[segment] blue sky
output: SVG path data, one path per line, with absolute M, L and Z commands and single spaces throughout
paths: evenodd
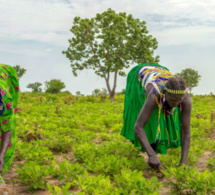
M 193 92 L 196 94 L 204 94 L 215 93 L 215 89 L 213 85 L 215 82 L 215 78 L 214 74 L 215 70 L 215 2 L 211 0 L 189 0 L 138 0 L 134 1 L 124 0 L 119 1 L 109 0 L 81 0 L 77 1 L 71 0 L 1 0 L 0 7 L 0 63 L 9 64 L 13 66 L 18 64 L 27 69 L 26 73 L 20 80 L 21 91 L 30 91 L 26 87 L 29 83 L 38 82 L 43 83 L 52 79 L 61 79 L 66 85 L 66 89 L 75 94 L 76 91 L 80 91 L 84 94 L 91 94 L 95 88 L 105 88 L 105 81 L 97 76 L 90 70 L 84 70 L 78 73 L 78 77 L 73 76 L 69 60 L 62 54 L 62 50 L 66 50 L 69 45 L 68 40 L 72 35 L 70 31 L 75 16 L 79 16 L 82 18 L 90 18 L 110 8 L 118 12 L 125 12 L 145 21 L 150 34 L 154 36 L 158 42 L 158 48 L 155 52 L 155 55 L 160 55 L 160 64 L 168 67 L 172 73 L 176 73 L 186 68 L 192 68 L 198 71 L 201 76 L 201 80 L 198 87 L 194 88 Z M 121 91 L 126 85 L 126 78 L 119 77 L 117 85 L 117 91 Z

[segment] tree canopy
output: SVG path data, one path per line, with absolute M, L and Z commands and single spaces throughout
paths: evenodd
M 125 12 L 116 13 L 113 9 L 109 9 L 101 14 L 98 13 L 95 18 L 88 18 L 82 19 L 79 17 L 74 17 L 73 25 L 71 29 L 72 37 L 69 41 L 69 46 L 67 50 L 63 52 L 70 61 L 73 73 L 77 77 L 77 70 L 89 69 L 93 69 L 97 75 L 105 79 L 106 85 L 111 99 L 114 99 L 115 92 L 117 81 L 117 75 L 125 76 L 124 68 L 129 68 L 130 64 L 151 63 L 159 63 L 159 56 L 153 57 L 154 51 L 158 45 L 157 40 L 152 35 L 148 35 L 148 31 L 146 26 L 146 22 L 139 19 L 135 19 L 131 14 L 127 15 Z M 114 73 L 114 80 L 113 87 L 110 86 L 110 74 Z
M 61 90 L 65 88 L 65 86 L 64 82 L 60 81 L 62 80 L 57 79 L 53 79 L 49 81 L 47 81 L 46 80 L 45 85 L 46 89 L 45 92 L 47 93 L 51 93 L 56 94 L 60 92 Z
M 197 73 L 199 72 L 195 70 L 190 68 L 188 68 L 183 70 L 179 73 L 175 74 L 175 76 L 182 77 L 186 82 L 186 86 L 188 89 L 191 94 L 192 89 L 197 86 L 198 86 L 201 76 Z
M 16 70 L 18 78 L 20 78 L 25 74 L 27 70 L 25 68 L 21 68 L 21 66 L 19 65 L 17 65 L 12 67 Z
M 94 89 L 92 92 L 92 96 L 97 96 L 102 94 L 103 95 L 107 95 L 107 89 L 103 88 L 101 90 L 99 89 Z
M 42 90 L 41 85 L 42 87 L 42 83 L 38 82 L 34 82 L 36 83 L 30 83 L 27 85 L 27 89 L 28 88 L 32 89 L 32 92 L 41 92 Z

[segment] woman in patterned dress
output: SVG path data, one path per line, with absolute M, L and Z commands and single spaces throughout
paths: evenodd
M 149 158 L 147 163 L 154 169 L 161 170 L 161 164 L 156 154 L 159 153 L 166 154 L 168 148 L 174 147 L 175 148 L 182 146 L 181 158 L 179 165 L 187 164 L 187 160 L 190 142 L 190 128 L 191 106 L 191 98 L 186 89 L 185 80 L 179 77 L 174 77 L 167 68 L 157 64 L 140 64 L 132 69 L 129 73 L 127 79 L 127 83 L 125 95 L 124 113 L 123 117 L 124 121 L 123 128 L 121 134 L 131 141 L 136 147 L 141 147 L 143 151 L 147 152 Z
M 19 89 L 19 84 L 16 71 L 15 70 L 12 66 L 8 65 L 0 64 L 0 130 L 1 128 L 0 135 L 1 148 L 0 151 L 0 172 L 4 171 L 2 170 L 7 170 L 11 163 L 15 151 L 16 137 L 16 118 L 17 108 Z

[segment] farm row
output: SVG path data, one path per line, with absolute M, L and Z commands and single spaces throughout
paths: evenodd
M 93 97 L 77 97 L 66 94 L 57 95 L 29 93 L 22 93 L 20 96 L 17 118 L 17 135 L 18 139 L 16 152 L 12 166 L 9 171 L 13 175 L 8 183 L 11 191 L 16 191 L 17 194 L 29 194 L 34 191 L 37 194 L 144 194 L 162 194 L 175 193 L 208 194 L 213 193 L 215 186 L 215 172 L 213 172 L 215 165 L 215 144 L 214 139 L 215 133 L 214 122 L 211 118 L 215 108 L 215 98 L 211 96 L 192 96 L 191 143 L 188 161 L 189 168 L 185 167 L 177 167 L 180 157 L 180 148 L 176 149 L 170 149 L 167 155 L 159 155 L 163 169 L 163 173 L 158 173 L 151 171 L 147 165 L 147 156 L 140 151 L 140 148 L 134 148 L 130 142 L 120 135 L 122 124 L 124 97 L 123 95 L 116 96 L 116 102 L 112 102 L 103 96 Z M 205 153 L 209 153 L 209 157 L 204 159 Z M 199 159 L 203 159 L 203 163 L 199 166 Z

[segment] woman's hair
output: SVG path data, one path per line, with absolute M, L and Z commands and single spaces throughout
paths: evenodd
M 173 77 L 169 78 L 165 85 L 166 88 L 173 90 L 185 90 L 186 88 L 186 83 L 184 79 L 180 77 Z

